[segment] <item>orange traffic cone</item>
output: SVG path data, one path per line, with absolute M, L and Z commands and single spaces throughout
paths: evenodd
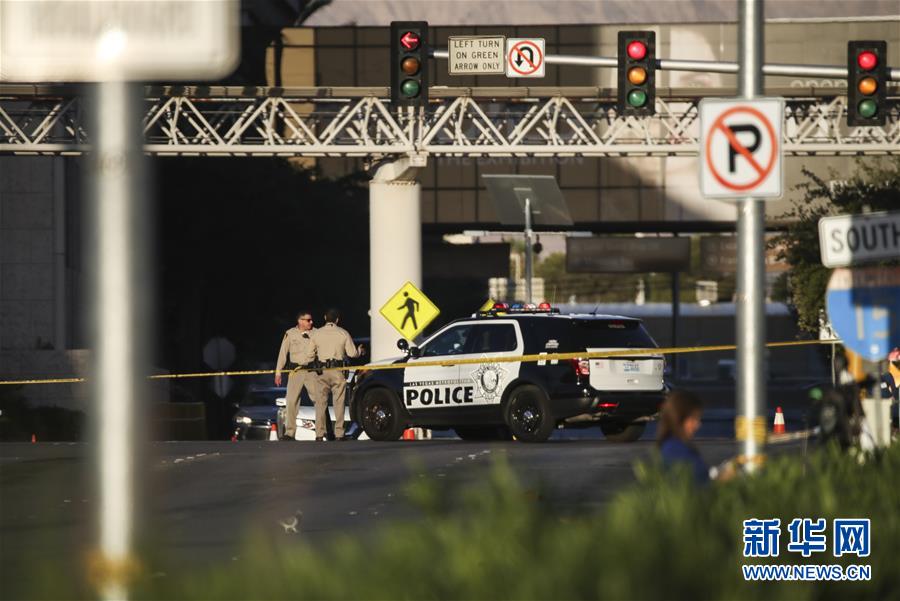
M 37 435 L 33 433 L 31 436 L 31 443 L 36 443 L 37 441 L 36 436 Z
M 277 423 L 272 423 L 271 426 L 270 430 L 269 441 L 278 441 Z
M 403 431 L 402 439 L 405 440 L 416 440 L 416 433 L 414 429 L 412 428 L 408 428 Z
M 776 408 L 776 410 L 773 427 L 773 434 L 784 434 L 786 431 L 785 426 L 784 415 L 780 406 Z

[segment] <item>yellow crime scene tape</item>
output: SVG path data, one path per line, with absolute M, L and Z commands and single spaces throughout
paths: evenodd
M 451 359 L 383 364 L 370 364 L 359 366 L 308 368 L 295 368 L 291 370 L 257 370 L 159 374 L 148 376 L 149 380 L 160 380 L 236 376 L 269 375 L 306 371 L 324 372 L 329 371 L 368 371 L 477 364 L 552 361 L 563 361 L 573 359 L 594 359 L 626 356 L 661 355 L 737 350 L 737 345 L 713 345 L 709 346 L 673 347 L 609 351 L 554 353 L 546 353 L 485 358 Z M 66 377 L 60 378 L 10 380 L 0 380 L 0 385 L 68 384 L 86 382 L 87 378 Z M 786 341 L 766 343 L 766 348 L 778 348 L 841 343 L 840 339 Z

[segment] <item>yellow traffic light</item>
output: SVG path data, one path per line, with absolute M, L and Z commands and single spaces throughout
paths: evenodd
M 858 89 L 860 93 L 867 96 L 873 94 L 877 89 L 878 85 L 876 80 L 870 76 L 859 81 L 858 85 Z
M 647 74 L 646 70 L 642 67 L 632 67 L 628 72 L 627 76 L 630 83 L 634 85 L 640 85 L 644 83 L 647 78 Z

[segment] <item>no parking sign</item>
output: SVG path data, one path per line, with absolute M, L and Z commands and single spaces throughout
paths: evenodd
M 739 199 L 748 197 L 761 198 L 779 198 L 783 192 L 782 148 L 782 124 L 784 112 L 784 101 L 778 97 L 750 100 L 728 99 L 703 99 L 699 108 L 701 129 L 700 152 L 700 184 L 702 193 L 706 198 Z

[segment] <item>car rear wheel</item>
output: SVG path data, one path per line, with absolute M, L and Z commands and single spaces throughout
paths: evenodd
M 506 422 L 513 436 L 518 440 L 526 442 L 542 442 L 547 440 L 551 435 L 555 425 L 555 420 L 550 409 L 550 403 L 546 396 L 538 387 L 531 385 L 523 385 L 512 392 L 507 404 L 506 415 Z
M 374 389 L 366 392 L 359 407 L 359 414 L 361 426 L 370 439 L 380 441 L 398 440 L 405 425 L 401 417 L 399 403 L 394 395 L 386 389 Z
M 637 441 L 641 437 L 645 430 L 646 426 L 645 422 L 626 423 L 622 422 L 605 422 L 600 424 L 600 428 L 606 439 L 612 442 L 632 442 Z
M 505 426 L 481 426 L 455 427 L 454 430 L 461 440 L 471 441 L 482 441 L 511 440 L 512 435 L 509 429 Z

